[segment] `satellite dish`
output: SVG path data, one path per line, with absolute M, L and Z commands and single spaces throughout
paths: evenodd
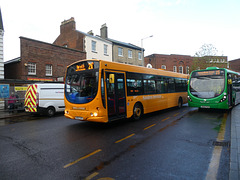
M 152 65 L 151 64 L 147 64 L 146 68 L 147 67 L 148 68 L 152 68 Z

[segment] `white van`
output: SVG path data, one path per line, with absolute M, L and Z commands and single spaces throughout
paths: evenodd
M 60 112 L 65 110 L 64 97 L 64 84 L 56 83 L 37 83 L 35 84 L 29 85 L 25 95 L 25 101 L 24 103 L 26 112 L 34 113 L 38 113 L 42 114 L 43 113 L 48 115 L 49 116 L 53 116 L 56 112 Z

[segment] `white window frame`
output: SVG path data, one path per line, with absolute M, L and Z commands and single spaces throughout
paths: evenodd
M 104 44 L 104 55 L 108 55 L 108 45 Z
M 128 58 L 132 58 L 132 50 L 128 50 Z
M 97 42 L 93 40 L 92 41 L 92 52 L 96 52 L 96 46 Z
M 119 47 L 118 48 L 118 56 L 123 57 L 123 48 Z
M 142 60 L 143 56 L 142 58 L 142 52 L 138 52 L 138 59 L 141 60 Z
M 52 76 L 52 65 L 50 64 L 46 64 L 45 68 L 46 72 L 46 76 Z
M 183 74 L 183 66 L 179 66 L 179 73 Z
M 165 69 L 166 71 L 166 65 L 161 65 L 161 69 Z
M 29 62 L 28 65 L 28 75 L 36 75 L 36 63 L 33 63 Z
M 186 74 L 189 74 L 190 70 L 189 71 L 189 66 L 186 66 Z
M 177 66 L 173 66 L 173 72 L 177 72 Z

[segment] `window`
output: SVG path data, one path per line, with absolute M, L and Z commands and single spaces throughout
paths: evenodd
M 128 95 L 138 95 L 143 94 L 142 78 L 142 75 L 135 73 L 127 73 L 127 91 Z
M 189 66 L 186 66 L 186 74 L 189 74 Z
M 132 58 L 132 50 L 128 50 L 128 58 Z
M 181 66 L 179 66 L 179 73 L 183 74 L 183 67 Z
M 175 66 L 173 66 L 173 72 L 177 72 L 177 67 Z
M 46 66 L 46 76 L 52 76 L 52 65 L 48 64 Z
M 28 63 L 28 75 L 36 75 L 36 63 Z
M 93 41 L 92 39 L 92 52 L 96 52 L 96 41 Z
M 142 52 L 138 52 L 138 59 L 141 60 L 142 60 Z
M 118 51 L 118 56 L 124 57 L 123 56 L 123 48 L 120 48 L 119 46 Z
M 167 66 L 163 65 L 162 64 L 161 69 L 166 69 L 166 67 Z
M 175 78 L 175 84 L 176 92 L 183 92 L 187 91 L 187 80 L 185 79 L 179 78 Z
M 104 55 L 108 55 L 108 45 L 104 44 Z
M 169 78 L 168 81 L 168 92 L 171 93 L 171 92 L 175 92 L 175 85 L 174 78 Z

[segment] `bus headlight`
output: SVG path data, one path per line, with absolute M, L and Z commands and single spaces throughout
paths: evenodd
M 98 115 L 98 113 L 96 112 L 92 113 L 90 113 L 91 117 L 97 117 Z
M 191 102 L 192 101 L 190 97 L 191 96 L 187 96 L 188 100 Z
M 221 102 L 225 101 L 227 98 L 227 96 L 225 94 L 222 99 L 219 101 Z
M 69 114 L 70 113 L 66 110 L 65 109 L 65 114 Z

